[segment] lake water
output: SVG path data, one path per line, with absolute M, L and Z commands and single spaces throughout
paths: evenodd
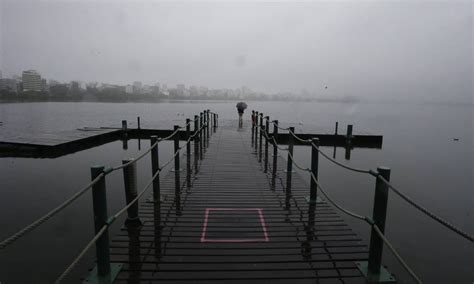
M 371 104 L 360 103 L 352 104 L 301 102 L 250 102 L 244 121 L 249 124 L 251 108 L 261 111 L 273 119 L 278 119 L 283 126 L 294 125 L 297 132 L 333 131 L 335 121 L 339 121 L 340 132 L 345 132 L 346 124 L 354 124 L 354 130 L 384 135 L 382 149 L 353 149 L 350 162 L 345 160 L 343 148 L 337 148 L 337 160 L 352 166 L 375 169 L 378 165 L 392 168 L 391 181 L 412 198 L 473 235 L 474 231 L 473 213 L 474 203 L 473 185 L 474 157 L 473 105 Z M 54 159 L 0 158 L 1 187 L 0 210 L 0 238 L 4 239 L 70 196 L 90 179 L 89 166 L 97 164 L 112 166 L 121 163 L 122 158 L 139 155 L 137 141 L 130 141 L 128 150 L 123 150 L 121 141 L 117 141 L 102 146 Z M 73 129 L 83 127 L 120 126 L 122 119 L 127 119 L 130 127 L 136 127 L 136 117 L 140 115 L 143 129 L 149 127 L 167 129 L 176 124 L 183 125 L 186 117 L 191 117 L 204 109 L 209 109 L 219 114 L 220 121 L 236 120 L 235 102 L 207 102 L 143 103 L 36 103 L 0 104 L 0 138 Z M 0 251 L 0 282 L 5 283 L 52 283 L 93 236 L 92 204 L 90 194 L 86 194 L 70 207 L 6 249 Z M 473 283 L 474 249 L 472 244 L 429 219 L 407 204 L 394 194 L 390 192 L 386 228 L 386 235 L 419 276 L 427 283 Z M 364 215 L 371 215 L 374 190 L 374 178 L 346 171 L 320 158 L 320 181 L 332 197 L 345 207 Z M 122 173 L 115 173 L 107 177 L 109 212 L 115 212 L 124 205 Z M 75 283 L 86 274 L 93 262 L 93 249 L 71 274 L 68 282 Z M 410 279 L 386 249 L 383 260 L 391 272 L 405 279 Z M 139 185 L 143 185 L 150 176 L 150 160 L 145 159 L 138 164 Z M 309 148 L 300 146 L 295 148 L 295 158 L 301 165 L 309 165 Z M 366 224 L 346 219 L 368 244 L 370 230 Z M 167 141 L 160 149 L 160 158 L 163 162 L 171 157 L 172 145 Z M 142 141 L 142 150 L 148 145 L 149 141 Z M 333 148 L 323 148 L 332 155 Z M 119 225 L 111 231 L 111 237 L 117 229 Z

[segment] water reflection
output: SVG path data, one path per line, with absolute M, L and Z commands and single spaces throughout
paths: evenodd
M 140 240 L 141 226 L 137 227 L 132 227 L 127 229 L 129 243 L 128 244 L 129 252 L 128 252 L 130 264 L 129 265 L 129 274 L 128 283 L 138 283 L 141 278 L 141 270 L 142 264 L 141 257 Z

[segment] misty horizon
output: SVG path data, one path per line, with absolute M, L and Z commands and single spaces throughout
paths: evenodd
M 236 89 L 245 86 L 257 92 L 272 93 L 290 92 L 296 94 L 307 92 L 329 97 L 353 96 L 373 101 L 433 101 L 472 102 L 472 1 L 447 2 L 409 1 L 354 2 L 252 3 L 146 2 L 142 3 L 128 2 L 117 4 L 110 2 L 55 2 L 1 1 L 0 6 L 1 19 L 0 64 L 4 77 L 21 74 L 22 70 L 37 69 L 45 78 L 63 81 L 101 82 L 122 85 L 138 81 L 148 84 L 160 83 L 173 87 L 179 84 L 205 86 L 214 89 Z

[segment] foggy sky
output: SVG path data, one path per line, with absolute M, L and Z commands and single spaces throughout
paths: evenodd
M 139 80 L 147 84 L 166 83 L 170 88 L 179 83 L 207 86 L 211 88 L 235 88 L 246 86 L 258 91 L 270 92 L 291 91 L 298 93 L 303 89 L 325 96 L 351 95 L 384 100 L 410 99 L 440 101 L 472 102 L 473 78 L 473 54 L 472 1 L 400 1 L 277 2 L 123 2 L 102 1 L 98 2 L 7 1 L 0 0 L 0 68 L 5 78 L 27 69 L 37 69 L 43 77 L 64 81 L 77 80 L 126 84 Z

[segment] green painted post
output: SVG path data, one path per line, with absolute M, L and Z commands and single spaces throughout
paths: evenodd
M 386 213 L 387 211 L 388 193 L 388 186 L 384 182 L 377 178 L 375 191 L 373 213 L 373 220 L 378 227 L 383 234 L 385 230 Z M 381 268 L 381 263 L 383 248 L 383 241 L 374 229 L 372 228 L 371 232 L 371 236 L 369 254 L 368 269 L 369 275 L 379 275 Z M 391 169 L 384 167 L 378 167 L 377 170 L 380 175 L 388 181 L 390 180 L 390 175 Z
M 255 114 L 255 125 L 256 123 L 255 128 L 255 150 L 256 154 L 258 150 L 258 133 L 259 129 L 257 128 L 259 128 L 258 117 L 258 111 L 256 111 Z
M 273 138 L 274 136 L 273 143 L 273 157 L 272 176 L 272 190 L 275 190 L 276 186 L 276 181 L 277 163 L 278 151 L 277 144 L 276 140 L 278 135 L 278 120 L 275 120 L 274 122 L 273 133 Z
M 204 113 L 200 112 L 199 121 L 199 137 L 200 155 L 200 160 L 203 160 L 203 137 L 202 133 L 203 119 L 203 114 Z
M 208 109 L 206 113 L 206 124 L 207 140 L 207 146 L 209 146 L 210 132 L 210 122 L 209 124 L 210 120 L 210 110 Z
M 266 116 L 265 134 L 266 134 L 265 140 L 265 144 L 264 161 L 264 173 L 267 173 L 268 171 L 268 151 L 269 143 L 268 139 L 269 135 L 269 116 Z
M 311 156 L 311 171 L 312 173 L 316 179 L 316 181 L 311 177 L 310 178 L 310 198 L 309 200 L 310 204 L 316 204 L 317 200 L 317 184 L 316 182 L 318 179 L 318 170 L 319 156 L 319 152 L 317 148 L 320 144 L 320 142 L 318 138 L 313 138 L 312 140 L 311 149 L 312 147 Z
M 121 164 L 130 164 L 123 168 L 124 185 L 125 191 L 126 205 L 130 204 L 138 195 L 137 190 L 137 174 L 136 163 L 130 163 L 134 159 L 124 159 Z M 125 222 L 125 226 L 129 228 L 138 227 L 142 225 L 139 217 L 138 210 L 139 209 L 138 202 L 136 202 L 127 209 L 127 218 Z
M 102 177 L 92 188 L 93 205 L 95 232 L 97 234 L 107 222 L 108 218 L 107 207 L 105 177 Z M 97 271 L 99 278 L 104 277 L 109 278 L 111 270 L 110 263 L 108 228 L 96 242 L 97 267 Z M 104 166 L 93 166 L 91 169 L 91 179 L 93 180 L 104 171 Z
M 292 175 L 293 158 L 292 160 L 291 156 L 293 156 L 294 140 L 293 136 L 290 134 L 289 133 L 288 145 L 288 149 L 287 168 L 287 185 L 286 189 L 287 191 L 287 195 L 291 195 Z M 294 127 L 290 127 L 289 130 L 290 132 L 294 133 Z
M 352 137 L 353 129 L 353 125 L 347 125 L 347 128 L 346 139 L 350 142 L 353 136 Z
M 195 115 L 194 118 L 194 141 L 194 162 L 195 174 L 197 174 L 198 170 L 198 159 L 200 155 L 199 152 L 199 134 L 198 136 L 199 123 L 198 119 L 199 119 L 198 115 Z
M 161 202 L 160 198 L 161 194 L 160 189 L 160 174 L 158 173 L 156 177 L 153 181 L 153 203 L 155 215 L 155 219 L 160 220 L 160 216 L 156 216 L 157 214 L 160 215 L 161 211 Z M 159 147 L 158 149 L 159 144 L 157 144 L 151 151 L 151 160 L 152 176 L 154 176 L 159 170 Z M 158 141 L 158 137 L 156 136 L 151 136 L 150 139 L 150 146 L 152 146 Z
M 186 174 L 187 174 L 186 178 L 187 188 L 190 189 L 191 185 L 191 146 L 190 142 L 186 144 Z M 191 121 L 188 117 L 186 120 L 186 140 L 189 140 L 191 136 L 191 128 L 190 121 Z
M 181 202 L 180 197 L 180 158 L 179 151 L 180 153 L 179 140 L 179 135 L 175 135 L 174 140 L 174 155 L 175 153 L 174 162 L 175 182 L 175 190 L 176 206 L 177 212 L 180 211 L 180 206 Z M 178 128 L 179 130 L 179 125 L 174 125 L 174 130 L 175 132 Z
M 260 113 L 260 123 L 259 128 L 260 126 L 260 131 L 259 148 L 258 161 L 261 162 L 262 160 L 262 147 L 263 131 L 263 113 Z

